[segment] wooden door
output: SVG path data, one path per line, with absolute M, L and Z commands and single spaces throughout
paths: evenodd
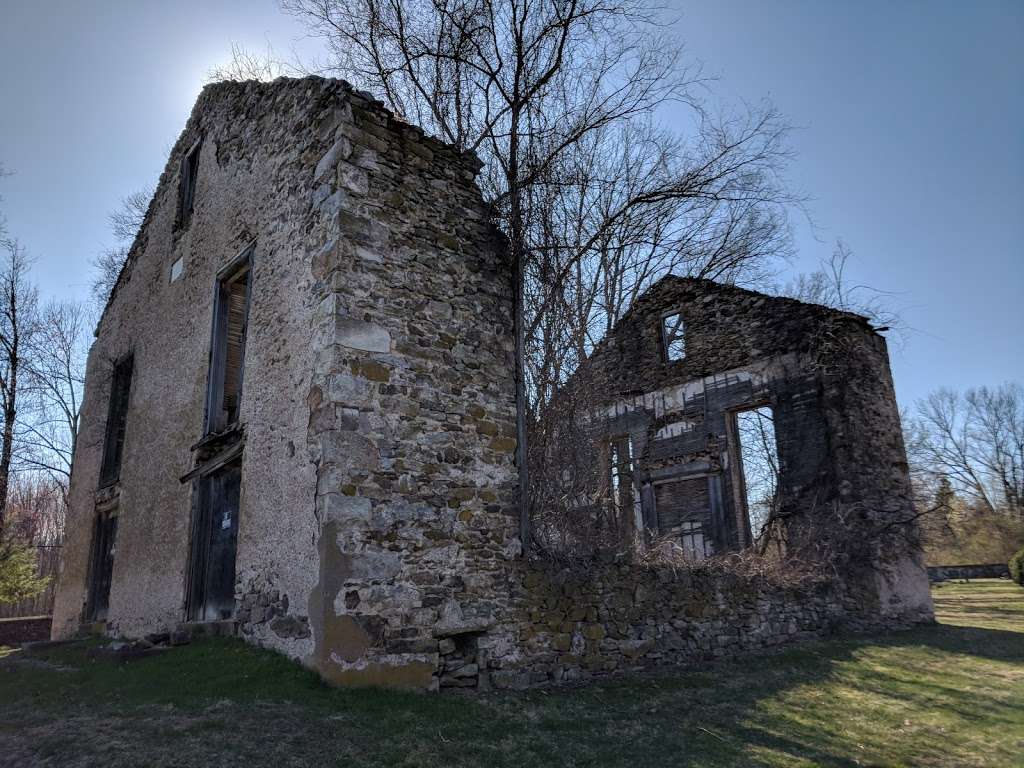
M 190 571 L 189 619 L 197 621 L 216 621 L 230 618 L 234 612 L 234 594 L 240 491 L 240 465 L 229 465 L 199 480 L 199 496 L 193 528 L 193 540 Z
M 115 511 L 98 513 L 95 522 L 91 556 L 89 586 L 86 613 L 87 621 L 104 621 L 108 614 L 118 517 Z

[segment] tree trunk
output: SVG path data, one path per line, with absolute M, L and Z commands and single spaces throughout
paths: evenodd
M 518 109 L 513 108 L 512 112 L 507 177 L 510 206 L 510 242 L 513 262 L 512 267 L 514 286 L 515 378 L 516 424 L 517 445 L 516 450 L 516 461 L 518 472 L 519 533 L 524 555 L 529 552 L 531 540 L 531 532 L 529 504 L 529 473 L 527 455 L 525 358 L 524 265 L 524 234 L 518 172 L 518 153 L 519 145 L 518 124 L 519 118 Z

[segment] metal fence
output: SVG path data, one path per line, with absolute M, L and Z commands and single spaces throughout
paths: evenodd
M 41 576 L 49 577 L 49 582 L 43 592 L 35 597 L 12 603 L 0 603 L 0 619 L 51 615 L 53 611 L 57 574 L 62 545 L 37 545 L 37 573 Z

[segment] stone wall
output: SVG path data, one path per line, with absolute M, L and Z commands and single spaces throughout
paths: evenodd
M 907 626 L 911 623 L 862 614 L 840 584 L 824 575 L 783 586 L 765 575 L 741 575 L 721 567 L 648 565 L 607 557 L 581 567 L 563 568 L 552 563 L 520 562 L 510 588 L 514 601 L 501 626 L 471 628 L 440 640 L 441 661 L 438 673 L 440 688 L 499 689 L 556 685 L 598 677 L 665 666 L 696 665 L 719 659 L 767 652 L 789 644 L 827 637 L 836 632 Z
M 0 619 L 0 646 L 16 646 L 23 643 L 47 640 L 50 636 L 52 616 L 36 616 L 34 617 L 6 618 Z
M 744 653 L 827 632 L 839 623 L 902 622 L 931 613 L 916 580 L 923 571 L 907 553 L 876 553 L 889 567 L 886 583 L 848 589 L 828 582 L 790 591 L 725 572 L 647 568 L 610 559 L 575 577 L 523 561 L 517 527 L 511 271 L 503 242 L 474 182 L 479 163 L 411 127 L 341 81 L 310 79 L 211 86 L 204 90 L 172 155 L 99 328 L 90 356 L 53 634 L 65 638 L 81 628 L 93 520 L 98 508 L 117 507 L 118 524 L 107 634 L 134 637 L 173 629 L 184 621 L 193 501 L 190 473 L 201 468 L 211 321 L 219 270 L 254 242 L 240 419 L 241 489 L 232 627 L 250 642 L 274 648 L 316 669 L 330 682 L 424 688 L 517 686 Z M 630 311 L 594 357 L 612 403 L 659 469 L 700 460 L 728 469 L 728 410 L 769 400 L 783 425 L 779 445 L 787 504 L 810 513 L 826 502 L 863 503 L 880 510 L 871 523 L 900 515 L 910 503 L 884 344 L 862 318 L 707 282 L 663 280 Z M 99 489 L 112 364 L 130 352 L 135 359 L 120 480 Z M 687 358 L 679 364 L 662 362 L 658 326 L 663 311 L 681 308 L 687 313 Z M 177 211 L 181 160 L 199 142 L 196 208 L 185 225 Z M 742 540 L 742 521 L 729 513 L 720 520 L 724 536 Z M 648 419 L 647 394 L 660 397 L 661 412 Z M 727 506 L 734 492 L 727 483 L 720 491 Z M 686 427 L 662 433 L 675 419 Z
M 315 201 L 333 214 L 335 226 L 316 247 L 312 264 L 317 311 L 313 340 L 317 353 L 309 396 L 308 444 L 316 466 L 319 578 L 310 595 L 315 667 L 329 680 L 346 684 L 375 683 L 434 687 L 443 633 L 471 622 L 489 622 L 508 598 L 500 585 L 519 549 L 515 531 L 513 452 L 515 448 L 511 282 L 506 253 L 473 180 L 480 165 L 396 119 L 357 94 L 338 113 L 333 143 L 318 161 L 313 180 Z
M 310 209 L 311 178 L 316 159 L 331 145 L 333 126 L 324 137 L 320 127 L 338 100 L 338 87 L 324 80 L 283 81 L 272 87 L 255 84 L 221 84 L 204 89 L 168 161 L 126 265 L 104 312 L 89 356 L 81 428 L 71 484 L 68 527 L 54 617 L 54 637 L 66 637 L 79 629 L 86 596 L 92 521 L 98 502 L 117 504 L 118 523 L 107 633 L 128 636 L 171 630 L 183 621 L 192 506 L 192 484 L 180 481 L 196 464 L 193 447 L 203 435 L 213 305 L 217 271 L 254 241 L 245 375 L 240 418 L 245 430 L 237 569 L 239 594 L 249 592 L 254 582 L 288 596 L 291 614 L 308 616 L 307 597 L 317 579 L 313 493 L 316 474 L 305 449 L 309 410 L 306 400 L 313 371 L 313 352 L 308 342 L 315 308 L 309 244 L 330 222 Z M 129 352 L 135 357 L 119 483 L 98 493 L 112 364 Z M 178 213 L 181 160 L 201 138 L 194 212 L 184 227 Z M 267 623 L 253 633 L 261 641 L 296 657 L 310 653 L 312 641 L 278 637 Z M 172 281 L 172 265 L 181 259 L 182 273 Z
M 194 492 L 184 478 L 210 451 L 195 449 L 203 434 L 214 290 L 219 269 L 255 241 L 240 417 L 243 447 L 234 622 L 241 636 L 302 660 L 335 681 L 435 686 L 441 631 L 492 618 L 508 595 L 498 586 L 520 548 L 515 537 L 511 279 L 504 247 L 473 180 L 480 164 L 395 118 L 374 101 L 339 81 L 310 79 L 209 86 L 204 90 L 171 156 L 122 275 L 104 313 L 90 357 L 53 636 L 68 637 L 81 626 L 88 583 L 92 522 L 99 504 L 117 507 L 118 523 L 110 608 L 103 631 L 130 637 L 173 629 L 184 621 Z M 130 353 L 135 356 L 120 482 L 98 491 L 113 362 Z M 197 143 L 200 148 L 194 211 L 184 225 L 178 211 L 182 160 Z
M 982 579 L 1009 578 L 1009 569 L 1007 564 L 1002 563 L 994 564 L 978 564 L 943 566 L 928 566 L 927 571 L 929 580 L 933 582 L 962 579 Z
M 704 280 L 669 276 L 657 283 L 629 310 L 569 385 L 585 393 L 596 426 L 595 441 L 628 435 L 634 453 L 633 497 L 640 500 L 643 534 L 648 540 L 667 533 L 659 527 L 658 500 L 667 486 L 692 493 L 692 482 L 706 483 L 707 513 L 699 519 L 717 554 L 750 546 L 754 534 L 746 515 L 740 457 L 741 447 L 733 416 L 744 409 L 771 406 L 778 457 L 778 517 L 785 520 L 785 535 L 789 554 L 814 553 L 829 539 L 846 555 L 844 578 L 866 585 L 858 596 L 881 615 L 931 617 L 931 601 L 919 552 L 914 548 L 914 512 L 907 462 L 884 339 L 863 317 L 785 298 L 773 297 Z M 669 361 L 663 353 L 661 319 L 680 312 L 685 324 L 685 357 Z

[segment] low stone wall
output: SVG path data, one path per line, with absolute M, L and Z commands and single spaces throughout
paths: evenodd
M 929 580 L 933 582 L 939 582 L 954 579 L 1009 578 L 1009 571 L 1007 563 L 998 563 L 994 564 L 978 564 L 943 566 L 931 566 L 927 568 Z
M 677 570 L 614 563 L 578 575 L 540 567 L 523 571 L 509 653 L 474 660 L 480 669 L 490 668 L 488 679 L 481 675 L 480 685 L 517 688 L 566 682 L 624 671 L 668 665 L 678 665 L 761 652 L 781 645 L 826 636 L 840 625 L 851 623 L 841 597 L 827 581 L 796 589 L 778 587 L 761 580 L 697 570 Z M 481 637 L 477 645 L 482 649 L 497 645 Z
M 16 646 L 26 642 L 49 640 L 52 616 L 35 616 L 22 618 L 6 619 L 0 619 L 0 646 Z

